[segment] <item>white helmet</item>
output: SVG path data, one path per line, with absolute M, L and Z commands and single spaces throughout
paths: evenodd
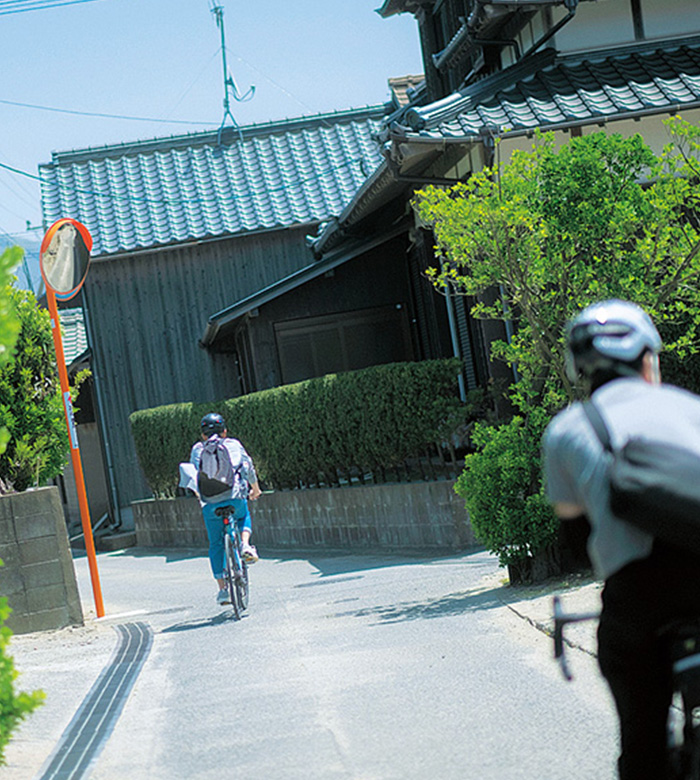
M 569 323 L 566 330 L 567 348 L 567 373 L 573 382 L 580 376 L 589 377 L 599 371 L 623 369 L 620 373 L 625 373 L 623 365 L 634 362 L 647 350 L 657 354 L 662 346 L 661 338 L 649 315 L 637 305 L 630 302 L 614 299 L 588 306 Z

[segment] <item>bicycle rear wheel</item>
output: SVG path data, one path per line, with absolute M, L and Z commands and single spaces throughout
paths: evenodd
M 245 561 L 239 556 L 240 566 L 239 575 L 235 581 L 236 591 L 239 609 L 243 611 L 247 609 L 249 601 L 249 582 L 248 567 Z
M 239 578 L 238 575 L 237 556 L 234 550 L 234 544 L 230 533 L 225 532 L 225 578 L 230 600 L 236 620 L 241 618 L 241 610 L 239 606 L 238 597 L 237 582 Z

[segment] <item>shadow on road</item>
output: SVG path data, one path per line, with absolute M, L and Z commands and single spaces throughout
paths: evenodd
M 464 566 L 489 567 L 491 564 L 484 560 L 482 547 L 457 553 L 437 554 L 433 552 L 422 554 L 418 552 L 414 554 L 385 552 L 377 553 L 364 553 L 360 551 L 299 551 L 294 553 L 285 551 L 264 551 L 264 556 L 280 564 L 291 560 L 305 560 L 317 569 L 321 578 L 332 577 L 370 570 L 408 566 L 419 564 L 434 566 L 458 564 Z
M 186 621 L 161 629 L 158 633 L 175 633 L 205 628 L 209 628 L 237 621 L 236 620 L 232 610 L 228 610 L 212 617 Z
M 337 613 L 338 617 L 346 616 L 376 618 L 375 625 L 379 625 L 407 621 L 452 616 L 505 606 L 506 600 L 503 596 L 504 587 L 500 587 L 487 590 L 452 593 L 435 599 L 413 602 L 404 602 L 392 605 L 387 605 Z
M 97 557 L 129 557 L 138 558 L 161 557 L 165 559 L 166 563 L 169 563 L 196 558 L 205 558 L 207 555 L 207 548 L 161 548 L 139 547 L 129 547 L 124 549 L 108 552 L 99 552 Z M 86 552 L 82 549 L 72 549 L 72 557 L 75 559 L 81 559 L 86 557 Z
M 576 589 L 596 581 L 591 572 L 581 572 L 551 578 L 537 584 L 511 587 L 507 583 L 497 587 L 452 593 L 423 601 L 405 602 L 337 613 L 338 618 L 342 616 L 376 618 L 374 625 L 451 616 L 502 607 L 518 602 L 527 602 L 548 595 L 553 592 L 563 592 Z

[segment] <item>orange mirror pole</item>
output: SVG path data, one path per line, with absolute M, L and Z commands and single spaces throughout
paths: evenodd
M 47 284 L 47 301 L 51 319 L 51 324 L 69 440 L 72 463 L 76 483 L 81 520 L 84 536 L 97 618 L 104 617 L 104 608 L 97 566 L 97 562 L 84 478 L 78 442 L 77 431 L 74 418 L 63 348 L 56 298 L 54 291 Z

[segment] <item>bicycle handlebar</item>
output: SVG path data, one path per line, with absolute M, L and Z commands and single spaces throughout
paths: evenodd
M 553 608 L 554 626 L 553 631 L 554 653 L 555 660 L 559 662 L 560 668 L 564 677 L 568 682 L 574 678 L 569 669 L 565 654 L 565 643 L 563 633 L 564 626 L 569 623 L 581 622 L 599 617 L 599 612 L 573 614 L 566 614 L 561 607 L 560 597 L 556 596 L 553 599 Z

